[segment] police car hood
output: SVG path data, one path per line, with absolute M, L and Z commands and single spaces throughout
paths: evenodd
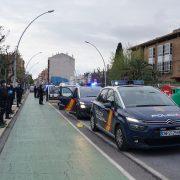
M 135 118 L 146 121 L 159 120 L 165 120 L 169 119 L 176 120 L 180 120 L 180 108 L 175 106 L 155 106 L 153 107 L 139 107 L 127 108 L 126 111 L 127 115 L 133 118 Z
M 92 104 L 92 102 L 97 98 L 95 97 L 83 97 L 79 99 L 80 102 L 84 102 L 86 104 Z

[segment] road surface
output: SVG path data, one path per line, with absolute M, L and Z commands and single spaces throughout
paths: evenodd
M 23 108 L 13 128 L 2 152 L 0 155 L 0 180 L 61 180 L 66 179 L 71 180 L 96 180 L 103 180 L 116 179 L 125 180 L 131 177 L 122 169 L 118 168 L 90 143 L 70 124 L 66 121 L 63 117 L 59 116 L 58 112 L 48 104 L 43 105 L 39 105 L 37 99 L 34 99 L 32 94 L 30 94 L 27 99 Z

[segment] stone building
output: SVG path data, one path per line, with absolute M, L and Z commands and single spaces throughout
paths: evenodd
M 75 59 L 67 54 L 61 53 L 62 54 L 57 54 L 49 58 L 48 59 L 48 81 L 54 83 L 54 84 L 58 84 L 62 82 L 66 82 L 70 81 L 71 78 L 74 77 L 75 73 Z
M 156 66 L 159 71 L 162 75 L 161 81 L 170 81 L 173 79 L 179 82 L 180 80 L 180 29 L 178 29 L 173 31 L 173 32 L 166 35 L 162 36 L 132 47 L 129 49 L 133 51 L 142 50 L 144 55 L 144 59 L 148 61 L 148 63 L 154 65 L 152 66 Z

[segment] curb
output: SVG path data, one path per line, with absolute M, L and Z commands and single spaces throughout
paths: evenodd
M 16 121 L 18 116 L 20 113 L 22 109 L 29 94 L 29 92 L 24 95 L 24 99 L 22 100 L 22 104 L 18 110 L 17 110 L 8 124 L 2 133 L 0 137 L 0 155 L 2 151 L 8 138 L 13 127 Z

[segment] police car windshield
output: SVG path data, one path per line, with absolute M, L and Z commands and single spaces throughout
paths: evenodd
M 80 98 L 93 97 L 97 97 L 97 96 L 99 93 L 101 89 L 100 87 L 80 87 Z
M 140 86 L 138 87 L 118 87 L 118 91 L 119 91 L 123 101 L 126 107 L 138 107 L 155 106 L 174 106 L 175 104 L 165 95 L 156 89 L 150 86 Z

